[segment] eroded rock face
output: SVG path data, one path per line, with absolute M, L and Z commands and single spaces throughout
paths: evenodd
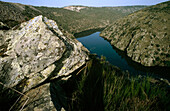
M 85 9 L 87 7 L 79 6 L 67 6 L 69 7 L 65 7 L 63 8 L 69 10 L 73 11 L 80 12 L 80 10 Z
M 56 111 L 56 110 L 52 101 L 52 100 L 50 92 L 50 84 L 48 83 L 49 84 L 45 84 L 41 86 L 31 90 L 24 95 L 26 96 L 23 96 L 17 104 L 17 106 L 15 106 L 14 110 L 19 111 L 17 110 L 27 111 L 31 110 L 32 111 Z M 23 107 L 24 106 L 26 107 Z
M 169 13 L 170 9 L 170 2 L 166 2 L 166 3 L 159 4 L 155 6 L 149 7 L 143 10 L 137 12 L 117 21 L 113 24 L 106 28 L 101 34 L 103 37 L 110 41 L 112 45 L 121 50 L 127 52 L 127 55 L 135 61 L 145 66 L 170 66 L 170 24 L 169 17 L 170 17 Z
M 34 18 L 27 22 L 22 23 L 17 29 L 4 32 L 3 31 L 0 33 L 2 38 L 0 42 L 0 46 L 6 45 L 6 50 L 0 56 L 0 81 L 6 86 L 15 88 L 21 92 L 25 92 L 38 85 L 48 79 L 48 80 L 53 79 L 64 76 L 64 77 L 68 78 L 70 73 L 71 73 L 85 64 L 86 59 L 88 59 L 87 53 L 81 43 L 76 40 L 63 36 L 62 32 L 59 29 L 56 23 L 52 20 L 47 19 L 47 18 L 40 15 Z

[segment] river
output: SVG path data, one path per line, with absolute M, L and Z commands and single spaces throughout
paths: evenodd
M 145 67 L 141 65 L 140 64 L 133 61 L 123 52 L 111 46 L 109 42 L 101 37 L 100 36 L 100 32 L 95 32 L 93 34 L 78 38 L 76 39 L 79 41 L 92 53 L 94 53 L 98 55 L 98 57 L 105 56 L 107 61 L 108 61 L 112 64 L 118 67 L 122 70 L 127 71 L 132 75 L 138 76 L 139 75 L 147 75 L 152 76 L 156 78 L 164 78 L 170 80 L 169 74 L 169 69 L 165 67 Z

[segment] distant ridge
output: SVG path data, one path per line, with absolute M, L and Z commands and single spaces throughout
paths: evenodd
M 114 21 L 123 17 L 127 16 L 127 15 L 144 8 L 147 6 L 137 6 L 109 7 L 96 7 L 76 6 L 72 6 L 81 8 L 75 11 L 67 10 L 63 8 L 45 7 L 44 6 L 40 7 L 27 5 L 18 4 L 16 3 L 0 2 L 0 14 L 1 14 L 0 18 L 0 22 L 2 22 L 12 28 L 12 27 L 25 21 L 29 20 L 34 17 L 40 15 L 42 15 L 54 20 L 59 24 L 63 33 L 72 34 L 78 33 L 86 30 L 103 28 L 105 27 Z M 83 10 L 81 7 L 84 7 Z

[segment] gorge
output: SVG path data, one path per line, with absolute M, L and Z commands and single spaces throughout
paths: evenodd
M 100 35 L 101 32 L 96 32 L 94 33 L 83 37 L 77 38 L 90 52 L 91 53 L 97 54 L 98 58 L 99 57 L 103 56 L 107 58 L 105 59 L 115 66 L 119 67 L 122 70 L 127 71 L 131 74 L 130 75 L 136 76 L 141 75 L 149 76 L 153 76 L 157 78 L 162 78 L 170 80 L 170 78 L 169 74 L 170 70 L 169 67 L 147 67 L 143 66 L 140 64 L 136 62 L 135 62 L 128 57 L 125 52 L 122 51 L 114 47 L 112 47 L 108 41 L 103 39 Z M 86 35 L 85 33 L 84 35 Z
M 120 110 L 125 111 L 130 110 L 134 111 L 139 110 L 170 110 L 169 104 L 170 102 L 170 70 L 169 66 L 170 60 L 170 30 L 169 14 L 170 6 L 170 1 L 151 6 L 129 6 L 107 7 L 69 6 L 60 8 L 41 6 L 34 6 L 0 1 L 0 77 L 0 110 L 3 111 L 33 111 L 85 111 L 89 110 L 98 111 L 115 111 Z

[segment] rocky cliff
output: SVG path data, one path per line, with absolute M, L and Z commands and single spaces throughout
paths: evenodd
M 137 12 L 130 15 L 113 23 L 113 24 L 107 27 L 101 34 L 101 36 L 110 41 L 111 44 L 117 48 L 128 53 L 126 54 L 135 61 L 145 66 L 170 66 L 170 19 L 169 21 L 170 15 L 170 3 L 169 1 L 164 3 L 149 7 Z
M 80 12 L 80 10 L 87 8 L 83 6 L 68 6 L 63 8 L 69 10 L 73 11 Z
M 82 46 L 82 44 L 75 39 L 72 39 L 63 35 L 63 34 L 59 29 L 56 23 L 52 20 L 47 19 L 47 18 L 40 15 L 34 18 L 27 22 L 25 22 L 9 31 L 0 31 L 0 48 L 1 46 L 0 55 L 0 90 L 1 90 L 0 94 L 3 94 L 9 88 L 13 88 L 22 93 L 28 92 L 27 93 L 32 95 L 30 91 L 36 92 L 37 90 L 31 88 L 36 88 L 42 90 L 43 88 L 38 88 L 42 86 L 44 81 L 59 78 L 67 80 L 71 75 L 68 75 L 85 64 L 85 63 L 88 58 L 88 54 L 87 56 L 88 51 Z M 48 104 L 50 106 L 46 108 L 52 108 L 53 106 L 50 100 L 49 87 L 48 89 L 48 84 L 44 86 L 45 92 L 48 97 L 44 97 L 48 99 L 41 100 L 41 103 Z M 35 99 L 43 98 L 39 96 Z M 39 106 L 35 108 L 43 108 Z M 34 108 L 34 106 L 31 107 Z

